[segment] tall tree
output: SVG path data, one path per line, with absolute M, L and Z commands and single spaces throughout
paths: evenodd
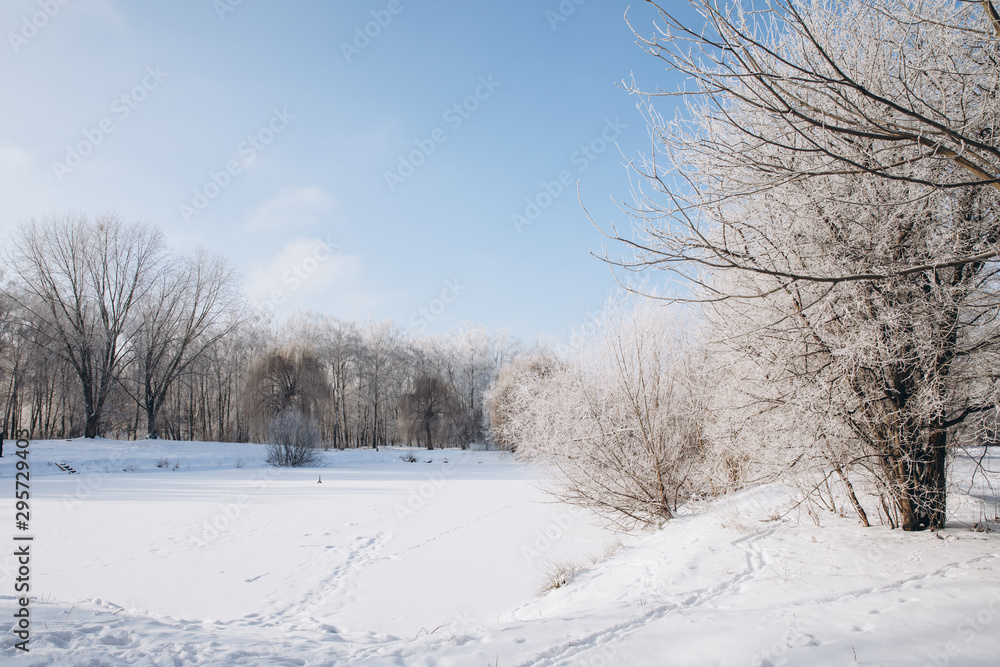
M 737 422 L 758 424 L 757 437 L 774 457 L 777 441 L 786 443 L 789 465 L 802 460 L 801 442 L 820 463 L 824 475 L 838 474 L 864 518 L 847 476 L 851 469 L 873 480 L 887 521 L 909 530 L 943 527 L 946 515 L 946 458 L 950 439 L 968 431 L 977 416 L 996 409 L 1000 295 L 998 290 L 1000 151 L 997 141 L 1000 18 L 991 2 L 957 3 L 950 0 L 770 0 L 752 7 L 693 0 L 706 25 L 689 27 L 658 5 L 660 32 L 642 42 L 648 51 L 694 82 L 684 117 L 670 123 L 646 106 L 661 153 L 637 167 L 655 190 L 632 209 L 644 231 L 640 240 L 613 235 L 631 248 L 632 255 L 614 261 L 627 269 L 661 268 L 682 278 L 686 289 L 677 298 L 702 302 L 734 358 L 742 396 Z
M 166 399 L 173 383 L 219 341 L 230 334 L 240 323 L 241 314 L 236 281 L 231 269 L 222 259 L 210 257 L 201 250 L 192 256 L 181 259 L 159 274 L 147 296 L 137 310 L 137 339 L 135 359 L 135 382 L 130 383 L 130 392 L 146 415 L 148 438 L 158 438 L 157 416 Z
M 68 215 L 31 221 L 21 226 L 19 237 L 13 245 L 11 265 L 19 283 L 8 294 L 29 313 L 27 320 L 34 328 L 37 339 L 71 365 L 78 379 L 86 413 L 84 433 L 89 439 L 99 435 L 101 420 L 107 399 L 120 378 L 124 362 L 134 345 L 137 330 L 132 321 L 136 308 L 159 275 L 164 263 L 164 246 L 159 232 L 143 225 L 126 223 L 118 214 L 107 214 L 91 220 L 83 216 Z
M 423 434 L 424 444 L 428 449 L 434 449 L 434 432 L 441 430 L 442 420 L 455 411 L 455 402 L 448 384 L 439 377 L 421 374 L 414 379 L 412 389 L 401 396 L 399 409 L 400 419 L 404 428 L 404 436 L 408 438 Z
M 268 351 L 256 361 L 250 371 L 248 386 L 250 404 L 256 412 L 262 435 L 266 435 L 270 426 L 270 422 L 283 412 L 293 410 L 307 420 L 315 419 L 321 408 L 326 404 L 329 394 L 329 382 L 315 351 L 302 345 L 294 344 Z
M 368 320 L 362 334 L 362 347 L 359 359 L 359 382 L 365 402 L 371 410 L 372 417 L 369 443 L 377 450 L 379 444 L 386 444 L 387 440 L 388 423 L 396 421 L 396 415 L 392 413 L 392 407 L 397 401 L 403 381 L 403 370 L 405 355 L 401 332 L 390 320 L 379 322 Z

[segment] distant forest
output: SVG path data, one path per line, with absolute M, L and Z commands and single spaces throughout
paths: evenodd
M 289 410 L 317 425 L 325 447 L 369 447 L 404 443 L 428 447 L 489 444 L 484 395 L 515 346 L 505 334 L 491 335 L 483 327 L 464 326 L 442 337 L 412 338 L 390 321 L 345 322 L 324 314 L 298 314 L 282 324 L 249 309 L 236 274 L 223 259 L 199 252 L 184 256 L 169 250 L 158 230 L 110 214 L 94 218 L 69 214 L 25 223 L 6 251 L 7 268 L 0 293 L 0 376 L 4 389 L 3 426 L 9 434 L 16 428 L 28 429 L 33 438 L 111 437 L 219 441 L 266 441 L 270 422 Z

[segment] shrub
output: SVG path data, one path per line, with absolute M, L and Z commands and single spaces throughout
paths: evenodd
M 563 501 L 589 508 L 621 529 L 659 525 L 673 517 L 680 504 L 711 487 L 706 455 L 707 444 L 702 437 L 702 374 L 670 315 L 648 303 L 610 302 L 600 322 L 594 339 L 579 347 L 568 361 L 544 353 L 522 358 L 503 371 L 490 397 L 495 440 L 507 449 L 514 449 L 519 458 L 551 466 L 560 482 L 554 493 Z
M 271 466 L 288 467 L 300 467 L 313 465 L 319 461 L 318 447 L 321 442 L 320 432 L 316 422 L 295 409 L 286 409 L 271 420 L 269 427 L 270 440 L 267 451 L 267 461 Z
M 554 590 L 564 587 L 578 574 L 584 569 L 582 565 L 571 561 L 552 561 L 546 563 L 543 569 L 543 582 L 539 589 L 537 595 L 542 596 Z

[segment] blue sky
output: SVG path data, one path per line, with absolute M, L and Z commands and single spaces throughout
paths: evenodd
M 601 251 L 604 239 L 585 217 L 575 196 L 578 179 L 585 204 L 600 223 L 627 222 L 613 202 L 631 199 L 627 160 L 649 150 L 649 135 L 636 103 L 617 83 L 634 75 L 645 87 L 676 89 L 681 82 L 637 47 L 623 16 L 628 3 L 616 0 L 476 2 L 409 0 L 342 2 L 255 0 L 174 0 L 154 3 L 107 0 L 6 0 L 0 12 L 5 40 L 0 49 L 0 232 L 11 233 L 22 219 L 74 209 L 93 214 L 112 210 L 159 226 L 177 249 L 204 247 L 229 259 L 243 275 L 251 301 L 285 316 L 299 307 L 346 319 L 390 317 L 413 334 L 444 332 L 465 320 L 511 331 L 527 341 L 541 335 L 560 337 L 594 313 L 615 284 L 609 268 L 588 253 Z M 648 34 L 654 16 L 638 2 L 629 17 Z

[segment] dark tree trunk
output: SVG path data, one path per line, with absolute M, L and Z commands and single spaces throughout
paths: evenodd
M 900 503 L 902 526 L 905 531 L 938 530 L 944 528 L 946 516 L 946 458 L 947 430 L 940 424 L 935 424 L 930 432 L 927 446 L 916 452 L 916 459 L 909 468 L 909 479 L 905 487 L 908 495 Z
M 147 416 L 147 437 L 150 439 L 158 439 L 158 430 L 156 424 L 157 411 L 151 404 L 147 404 L 146 414 Z
M 84 434 L 86 438 L 96 438 L 99 434 L 99 415 L 92 412 L 88 412 L 86 421 Z
M 85 380 L 85 400 L 84 404 L 86 412 L 86 419 L 85 423 L 84 436 L 92 439 L 98 437 L 99 433 L 99 424 L 102 414 L 103 402 L 93 398 L 93 393 Z

